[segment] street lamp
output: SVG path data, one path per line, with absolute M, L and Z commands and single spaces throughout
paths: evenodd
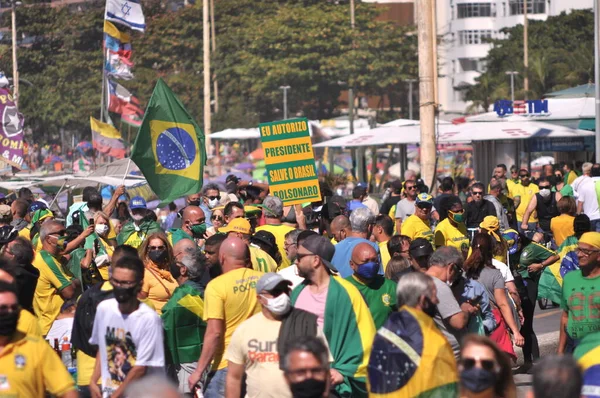
M 506 71 L 505 73 L 506 75 L 510 75 L 511 87 L 511 100 L 514 105 L 514 78 L 516 74 L 517 76 L 519 72 L 515 71 Z
M 280 86 L 279 89 L 283 90 L 283 119 L 286 120 L 287 120 L 288 116 L 287 97 L 287 92 L 291 87 L 287 85 L 285 86 Z
M 409 119 L 413 121 L 413 83 L 415 83 L 419 80 L 413 79 L 407 79 L 406 81 L 409 85 L 409 93 L 408 97 L 409 103 Z

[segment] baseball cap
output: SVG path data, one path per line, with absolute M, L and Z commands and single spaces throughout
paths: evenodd
M 47 209 L 47 205 L 44 203 L 40 201 L 35 201 L 30 204 L 28 209 L 28 213 L 32 213 L 38 210 L 40 210 Z
M 430 242 L 426 239 L 422 238 L 417 238 L 410 243 L 409 250 L 409 254 L 413 257 L 420 257 L 427 256 L 431 255 L 434 251 L 432 246 Z
M 361 182 L 363 181 L 356 183 L 356 187 L 366 189 L 368 188 L 368 186 L 367 182 Z
M 138 209 L 146 209 L 147 207 L 146 201 L 141 197 L 140 196 L 136 196 L 132 198 L 130 202 L 130 206 L 129 206 L 131 210 Z
M 346 209 L 346 200 L 341 196 L 335 195 L 328 198 L 326 206 L 329 219 L 333 219 L 337 216 L 344 214 L 344 210 Z
M 240 180 L 238 177 L 233 174 L 229 174 L 226 178 L 226 184 L 232 182 L 237 184 Z
M 426 193 L 421 193 L 417 195 L 416 200 L 416 204 L 426 204 L 433 205 L 433 197 L 430 195 Z
M 323 236 L 317 235 L 312 235 L 307 237 L 302 241 L 301 246 L 308 250 L 311 253 L 319 256 L 322 260 L 325 265 L 332 271 L 337 272 L 337 270 L 331 262 L 332 259 L 335 253 L 335 247 L 328 239 Z
M 219 232 L 226 232 L 224 233 L 233 232 L 238 232 L 247 235 L 251 234 L 251 227 L 249 221 L 244 218 L 239 217 L 232 220 L 224 227 L 219 228 Z
M 253 235 L 252 240 L 256 240 L 260 242 L 265 244 L 270 247 L 273 248 L 277 247 L 275 236 L 271 233 L 267 231 L 258 231 Z
M 7 218 L 11 216 L 11 207 L 7 205 L 0 205 L 0 218 Z
M 290 287 L 293 283 L 287 280 L 277 273 L 270 272 L 263 275 L 259 280 L 256 285 L 256 292 L 259 293 L 266 291 L 266 292 L 270 292 L 280 285 L 280 284 L 284 283 Z

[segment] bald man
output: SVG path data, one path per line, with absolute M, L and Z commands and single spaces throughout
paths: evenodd
M 169 242 L 174 246 L 182 239 L 187 239 L 192 240 L 197 243 L 204 238 L 207 226 L 204 212 L 200 207 L 191 205 L 183 208 L 182 219 L 182 224 L 181 228 L 172 228 L 167 234 Z
M 348 217 L 344 215 L 339 215 L 333 219 L 330 225 L 331 232 L 336 242 L 340 242 L 350 235 L 352 231 L 350 221 Z
M 379 256 L 375 249 L 368 243 L 359 243 L 354 247 L 350 261 L 350 266 L 354 273 L 345 279 L 358 289 L 365 300 L 368 306 L 374 321 L 376 329 L 381 328 L 391 313 L 396 310 L 396 283 L 383 277 L 379 274 L 381 267 L 379 260 Z
M 190 390 L 194 387 L 205 370 L 210 370 L 208 384 L 205 393 L 206 397 L 225 397 L 225 383 L 227 371 L 227 361 L 223 355 L 229 344 L 233 333 L 238 326 L 244 321 L 261 310 L 256 293 L 256 283 L 263 274 L 252 269 L 250 253 L 248 246 L 244 241 L 236 237 L 230 237 L 222 241 L 219 252 L 219 261 L 222 267 L 223 274 L 210 281 L 206 289 L 203 318 L 207 323 L 202 351 L 195 370 L 189 378 Z

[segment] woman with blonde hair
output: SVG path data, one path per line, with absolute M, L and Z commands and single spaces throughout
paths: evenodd
M 474 334 L 470 334 L 463 339 L 461 352 L 461 356 L 458 366 L 460 381 L 460 398 L 516 398 L 516 386 L 512 374 L 510 360 L 506 354 L 500 350 L 496 344 L 487 337 Z
M 158 314 L 161 315 L 163 307 L 171 297 L 174 291 L 178 286 L 177 282 L 170 272 L 170 266 L 173 262 L 174 258 L 172 248 L 168 241 L 167 236 L 161 232 L 157 232 L 148 236 L 143 242 L 139 249 L 140 257 L 144 263 L 145 269 L 143 284 L 141 291 L 138 296 L 141 299 L 149 299 L 153 304 Z
M 98 239 L 94 241 L 93 252 L 93 257 L 97 268 L 104 281 L 109 281 L 109 268 L 116 243 L 116 234 L 110 223 L 110 218 L 103 211 L 97 211 L 93 217 L 94 225 L 94 230 L 98 238 Z

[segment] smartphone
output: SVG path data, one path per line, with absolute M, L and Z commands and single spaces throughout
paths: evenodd
M 93 218 L 90 218 L 88 219 L 89 225 L 94 225 L 94 220 Z
M 481 300 L 482 300 L 483 296 L 481 295 L 480 295 L 476 297 L 470 300 L 469 299 L 470 304 L 474 306 L 478 305 Z

